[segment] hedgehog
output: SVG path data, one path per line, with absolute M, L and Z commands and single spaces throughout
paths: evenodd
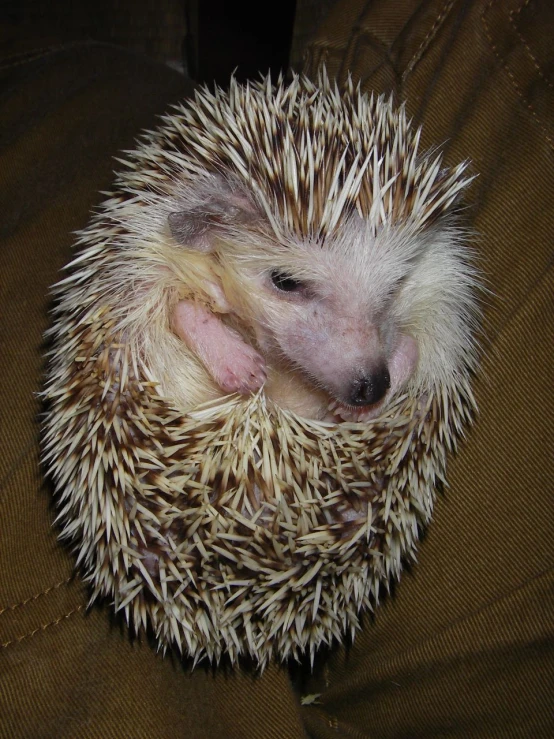
M 341 88 L 322 71 L 315 83 L 302 75 L 272 83 L 270 76 L 242 85 L 232 78 L 228 91 L 199 89 L 192 100 L 174 107 L 155 130 L 141 135 L 135 150 L 124 152 L 114 188 L 78 237 L 78 251 L 57 286 L 45 398 L 43 457 L 55 485 L 61 538 L 70 541 L 93 600 L 107 598 L 137 632 L 153 632 L 162 651 L 172 646 L 194 662 L 249 659 L 261 670 L 272 660 L 312 658 L 320 647 L 354 637 L 364 617 L 415 553 L 419 535 L 430 520 L 437 490 L 445 479 L 446 460 L 476 412 L 470 382 L 477 365 L 478 276 L 458 218 L 461 194 L 470 182 L 466 163 L 445 167 L 440 151 L 419 152 L 420 133 L 390 97 L 367 95 L 349 78 Z

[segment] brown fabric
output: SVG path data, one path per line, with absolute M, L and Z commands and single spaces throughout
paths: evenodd
M 298 0 L 296 4 L 296 8 L 289 60 L 290 67 L 296 72 L 302 71 L 305 51 L 309 41 L 318 27 L 327 16 L 331 8 L 336 4 L 336 0 Z
M 3 57 L 31 48 L 45 48 L 56 43 L 82 42 L 90 40 L 118 45 L 145 55 L 158 61 L 183 66 L 183 40 L 186 31 L 185 16 L 185 0 L 78 0 L 3 0 L 1 7 L 0 46 Z
M 113 181 L 114 155 L 131 146 L 140 129 L 156 125 L 156 116 L 190 90 L 181 75 L 120 50 L 84 44 L 10 59 L 1 71 L 0 128 L 1 298 L 0 401 L 2 449 L 0 460 L 0 737 L 251 737 L 296 738 L 304 735 L 286 670 L 272 667 L 260 681 L 247 671 L 230 674 L 201 667 L 191 674 L 191 664 L 169 656 L 163 659 L 146 637 L 135 641 L 105 606 L 87 611 L 87 590 L 78 578 L 72 579 L 73 558 L 55 539 L 50 487 L 44 484 L 38 459 L 39 403 L 37 396 L 44 367 L 44 332 L 48 325 L 48 287 L 57 280 L 60 268 L 69 260 L 73 231 L 87 223 L 89 212 Z
M 425 145 L 444 141 L 448 161 L 470 158 L 479 177 L 472 186 L 468 223 L 480 233 L 475 245 L 492 294 L 484 297 L 486 329 L 484 371 L 475 386 L 481 415 L 449 472 L 450 488 L 439 497 L 434 521 L 420 547 L 419 560 L 366 623 L 351 649 L 335 648 L 317 659 L 315 670 L 293 669 L 294 687 L 285 668 L 271 667 L 260 679 L 246 669 L 233 672 L 191 667 L 174 656 L 157 655 L 147 638 L 133 639 L 105 605 L 86 610 L 87 590 L 72 574 L 72 556 L 56 542 L 50 491 L 38 463 L 38 400 L 49 305 L 47 290 L 70 255 L 71 231 L 85 225 L 88 213 L 112 179 L 112 156 L 186 90 L 183 79 L 165 68 L 102 46 L 75 46 L 13 58 L 0 65 L 0 291 L 0 436 L 0 737 L 246 737 L 273 738 L 332 737 L 554 737 L 553 603 L 553 490 L 552 235 L 554 231 L 554 69 L 552 51 L 554 12 L 549 0 L 345 2 L 337 3 L 308 49 L 308 72 L 326 59 L 329 71 L 343 79 L 349 67 L 367 90 L 393 91 L 424 129 Z M 300 708 L 299 695 L 320 694 L 311 705 Z

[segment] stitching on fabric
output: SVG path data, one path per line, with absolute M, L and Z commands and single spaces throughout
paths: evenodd
M 419 62 L 440 28 L 452 8 L 454 4 L 455 0 L 447 0 L 439 13 L 430 29 L 418 48 L 415 52 L 403 73 L 402 74 L 402 81 L 405 82 L 408 77 L 413 71 L 415 67 Z
M 26 639 L 34 637 L 36 634 L 40 633 L 53 626 L 57 625 L 63 621 L 68 619 L 75 614 L 78 613 L 84 609 L 84 605 L 81 605 L 51 622 L 44 624 L 30 632 L 3 643 L 0 643 L 0 648 L 6 648 L 12 645 L 17 644 Z
M 514 30 L 528 54 L 539 75 L 550 88 L 554 90 L 554 85 L 545 74 L 521 32 L 517 29 L 515 15 L 520 15 L 523 9 L 524 8 L 530 5 L 531 0 L 525 0 L 517 10 L 510 10 L 510 22 Z
M 13 611 L 30 603 L 35 601 L 40 598 L 59 588 L 64 585 L 68 584 L 72 581 L 74 576 L 70 576 L 70 577 L 51 586 L 45 590 L 34 595 L 18 603 L 13 604 L 2 608 L 0 608 L 0 616 L 4 613 L 8 611 Z
M 554 150 L 554 142 L 550 136 L 546 127 L 541 123 L 540 119 L 532 105 L 526 98 L 517 81 L 514 75 L 509 68 L 507 63 L 501 56 L 494 42 L 485 16 L 490 10 L 496 0 L 489 0 L 481 15 L 481 21 L 488 39 L 491 47 L 496 57 L 504 69 L 521 100 L 533 116 L 544 136 L 546 141 L 552 150 Z

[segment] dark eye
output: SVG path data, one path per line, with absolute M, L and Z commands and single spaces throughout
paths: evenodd
M 274 286 L 278 289 L 285 292 L 294 292 L 302 290 L 304 288 L 304 284 L 299 280 L 293 277 L 288 273 L 277 270 L 273 270 L 271 273 L 271 280 Z

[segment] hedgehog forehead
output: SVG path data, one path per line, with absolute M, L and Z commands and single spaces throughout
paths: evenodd
M 426 247 L 426 239 L 408 228 L 397 227 L 383 228 L 374 233 L 371 223 L 354 216 L 335 237 L 329 237 L 314 259 L 320 275 L 325 275 L 329 283 L 333 285 L 337 296 L 342 291 L 346 294 L 355 296 L 360 306 L 366 305 L 377 309 L 393 294 L 403 279 L 409 275 Z
M 329 299 L 338 304 L 345 302 L 359 305 L 360 309 L 378 309 L 395 290 L 399 282 L 410 272 L 413 264 L 425 248 L 426 241 L 406 227 L 382 229 L 375 235 L 368 221 L 355 216 L 351 218 L 333 235 L 328 236 L 323 242 L 295 237 L 284 242 L 254 237 L 238 243 L 232 240 L 223 242 L 219 260 L 232 266 L 234 271 L 252 278 L 265 280 L 274 271 L 279 271 L 311 286 L 314 296 Z

